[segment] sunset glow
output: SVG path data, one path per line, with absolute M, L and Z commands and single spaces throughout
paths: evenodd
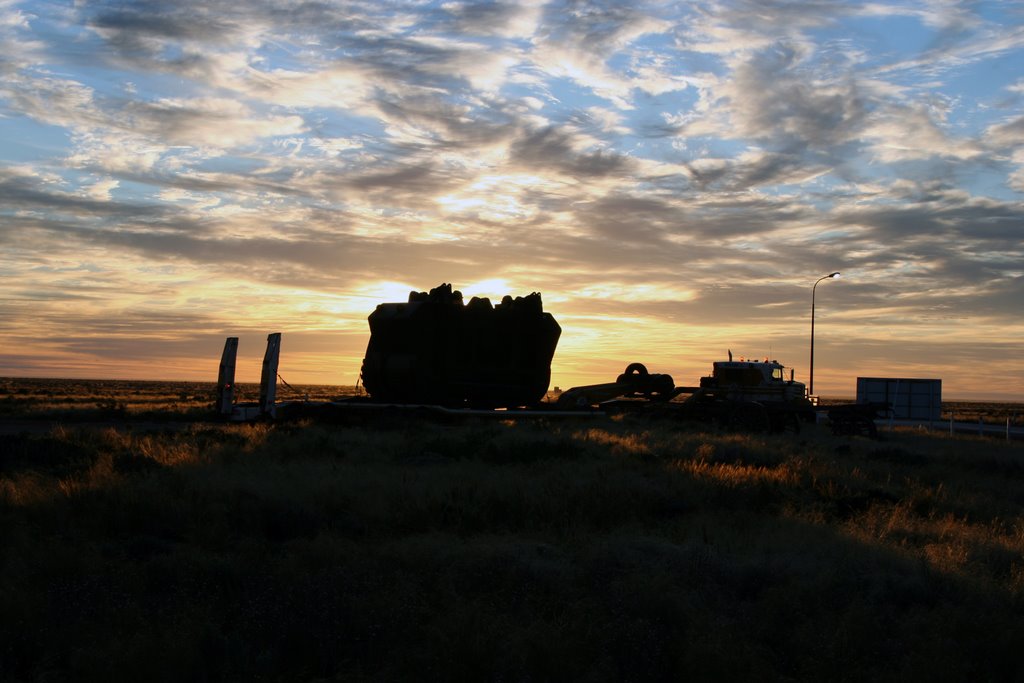
M 825 396 L 853 396 L 857 375 L 942 378 L 944 398 L 1021 399 L 1024 387 L 1024 8 L 1020 2 L 949 3 L 935 0 L 871 3 L 707 2 L 358 2 L 354 3 L 62 2 L 0 0 L 0 375 L 214 380 L 224 337 L 240 336 L 238 379 L 257 381 L 267 333 L 283 332 L 280 374 L 290 383 L 355 384 L 369 334 L 366 318 L 376 306 L 449 281 L 468 297 L 540 293 L 563 330 L 552 368 L 553 387 L 609 381 L 632 361 L 691 385 L 727 354 L 777 358 L 807 382 L 812 284 L 825 274 L 842 271 L 816 288 L 814 388 Z

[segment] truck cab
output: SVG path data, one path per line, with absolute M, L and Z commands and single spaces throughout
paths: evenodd
M 784 366 L 776 360 L 766 360 L 760 361 L 734 360 L 713 362 L 713 375 L 700 378 L 700 385 L 703 390 L 724 394 L 729 400 L 757 401 L 763 403 L 788 402 L 805 399 L 805 384 L 794 381 L 792 370 L 787 380 Z

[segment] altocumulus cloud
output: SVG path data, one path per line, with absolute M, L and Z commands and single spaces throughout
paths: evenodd
M 1019 398 L 1024 389 L 1022 301 L 1024 149 L 1024 87 L 1014 67 L 1024 56 L 1024 24 L 1018 3 L 713 1 L 695 3 L 533 0 L 526 2 L 25 2 L 1 0 L 0 10 L 0 274 L 4 281 L 1 374 L 211 377 L 222 335 L 286 332 L 284 371 L 295 381 L 354 382 L 366 338 L 365 317 L 381 297 L 452 281 L 469 293 L 494 296 L 540 290 L 565 329 L 554 367 L 555 384 L 601 381 L 636 359 L 690 382 L 729 347 L 747 355 L 771 354 L 805 371 L 810 286 L 820 275 L 840 269 L 845 278 L 821 288 L 816 384 L 827 393 L 850 394 L 856 374 L 942 376 L 951 395 Z

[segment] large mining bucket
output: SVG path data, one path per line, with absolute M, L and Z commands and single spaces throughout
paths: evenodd
M 362 367 L 362 381 L 367 392 L 376 401 L 412 404 L 466 405 L 491 408 L 527 406 L 542 401 L 550 381 L 550 365 L 561 330 L 554 318 L 543 310 L 540 294 L 534 293 L 524 297 L 504 297 L 500 304 L 492 306 L 489 300 L 475 298 L 464 305 L 461 293 L 452 291 L 451 285 L 444 284 L 426 293 L 411 292 L 408 303 L 381 303 L 369 317 L 371 336 Z

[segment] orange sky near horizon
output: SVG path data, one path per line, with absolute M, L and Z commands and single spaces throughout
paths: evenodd
M 405 301 L 413 286 L 392 282 L 367 283 L 365 294 L 347 297 L 298 290 L 278 293 L 262 302 L 238 299 L 246 318 L 203 332 L 165 330 L 139 338 L 130 325 L 121 328 L 112 344 L 109 333 L 90 347 L 87 336 L 80 340 L 89 354 L 68 354 L 63 344 L 48 349 L 45 335 L 32 350 L 35 361 L 25 369 L 9 364 L 0 366 L 0 375 L 111 379 L 215 381 L 225 336 L 239 336 L 237 381 L 258 382 L 267 332 L 283 332 L 280 374 L 290 384 L 355 385 L 369 334 L 366 318 L 378 303 Z M 552 365 L 552 388 L 612 381 L 630 362 L 643 362 L 650 371 L 671 374 L 677 385 L 693 385 L 731 350 L 736 357 L 776 359 L 796 371 L 796 380 L 808 383 L 810 310 L 800 313 L 799 302 L 792 302 L 773 324 L 743 325 L 741 304 L 736 307 L 737 321 L 696 322 L 640 311 L 629 314 L 629 295 L 613 297 L 611 289 L 576 294 L 542 293 L 546 310 L 559 322 L 562 332 Z M 973 369 L 942 362 L 945 345 L 971 343 L 943 327 L 921 331 L 926 340 L 902 338 L 892 333 L 866 336 L 854 314 L 838 305 L 852 279 L 848 277 L 818 285 L 815 320 L 815 393 L 825 396 L 854 397 L 857 377 L 905 377 L 942 379 L 945 398 L 1012 401 L 1024 396 L 1024 360 L 1009 358 L 997 364 L 977 363 Z M 486 296 L 497 302 L 504 294 L 523 295 L 531 290 L 504 280 L 492 280 L 461 287 L 465 297 Z M 608 303 L 608 298 L 615 298 L 619 313 L 604 315 L 594 309 Z M 636 301 L 649 301 L 652 292 L 642 291 L 631 297 Z

